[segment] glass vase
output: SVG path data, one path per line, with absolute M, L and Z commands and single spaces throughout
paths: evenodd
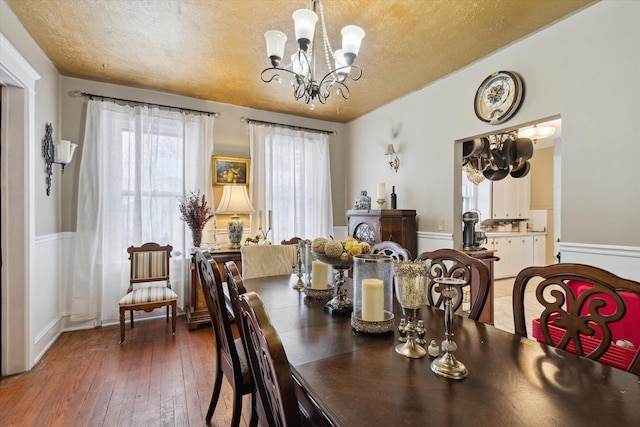
M 377 334 L 391 332 L 394 327 L 393 302 L 393 259 L 389 256 L 377 254 L 368 254 L 354 256 L 353 279 L 354 308 L 351 319 L 352 326 L 357 332 L 373 333 Z

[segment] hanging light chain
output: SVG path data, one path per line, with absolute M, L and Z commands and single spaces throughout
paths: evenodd
M 321 0 L 317 0 L 320 8 L 320 12 L 322 32 L 326 64 L 327 64 L 327 70 L 332 70 L 333 68 L 331 63 L 331 59 L 333 58 L 334 53 L 330 44 L 329 39 L 327 33 L 324 14 L 323 4 Z

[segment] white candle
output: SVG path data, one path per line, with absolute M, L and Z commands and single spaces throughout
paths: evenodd
M 383 280 L 372 278 L 362 280 L 362 320 L 369 321 L 384 321 L 384 285 Z
M 60 140 L 58 146 L 58 161 L 62 163 L 68 163 L 70 155 L 71 144 L 70 141 L 66 140 Z
M 386 196 L 385 183 L 379 183 L 377 187 L 377 200 L 384 199 L 386 199 Z
M 262 212 L 260 209 L 258 212 L 259 227 L 257 228 L 262 229 Z
M 320 261 L 314 260 L 312 263 L 312 289 L 327 289 L 328 273 L 328 264 L 324 263 Z

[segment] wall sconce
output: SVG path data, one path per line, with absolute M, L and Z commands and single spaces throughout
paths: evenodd
M 48 197 L 50 195 L 52 168 L 52 164 L 56 163 L 62 165 L 62 172 L 63 174 L 66 165 L 71 162 L 75 151 L 78 145 L 66 140 L 62 140 L 54 142 L 52 138 L 52 127 L 51 123 L 47 123 L 45 129 L 45 138 L 43 139 L 42 154 L 45 161 L 46 185 L 47 183 L 46 193 Z
M 388 144 L 386 153 L 385 153 L 388 157 L 388 163 L 391 169 L 393 169 L 397 174 L 397 171 L 399 167 L 399 159 L 397 155 L 395 157 L 392 155 L 396 154 L 393 144 Z

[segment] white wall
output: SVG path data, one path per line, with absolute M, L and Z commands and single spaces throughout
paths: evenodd
M 460 176 L 460 145 L 453 142 L 481 134 L 514 128 L 539 119 L 560 115 L 562 119 L 562 240 L 566 242 L 633 247 L 640 246 L 640 234 L 637 230 L 637 220 L 640 216 L 640 168 L 636 166 L 640 155 L 640 134 L 636 125 L 640 114 L 640 50 L 637 45 L 640 38 L 640 2 L 603 1 L 406 97 L 396 100 L 350 123 L 348 151 L 349 164 L 368 166 L 349 168 L 347 193 L 353 194 L 362 189 L 373 191 L 377 182 L 386 182 L 388 187 L 396 185 L 399 208 L 416 209 L 419 217 L 418 226 L 419 231 L 438 232 L 438 222 L 444 219 L 445 233 L 454 233 L 456 247 L 461 247 Z M 497 70 L 511 70 L 520 73 L 526 85 L 526 93 L 521 110 L 505 124 L 496 126 L 483 123 L 476 118 L 473 109 L 473 100 L 478 86 L 486 76 Z M 391 141 L 391 125 L 401 122 L 402 130 L 399 139 L 400 169 L 396 175 L 385 165 L 384 146 Z

